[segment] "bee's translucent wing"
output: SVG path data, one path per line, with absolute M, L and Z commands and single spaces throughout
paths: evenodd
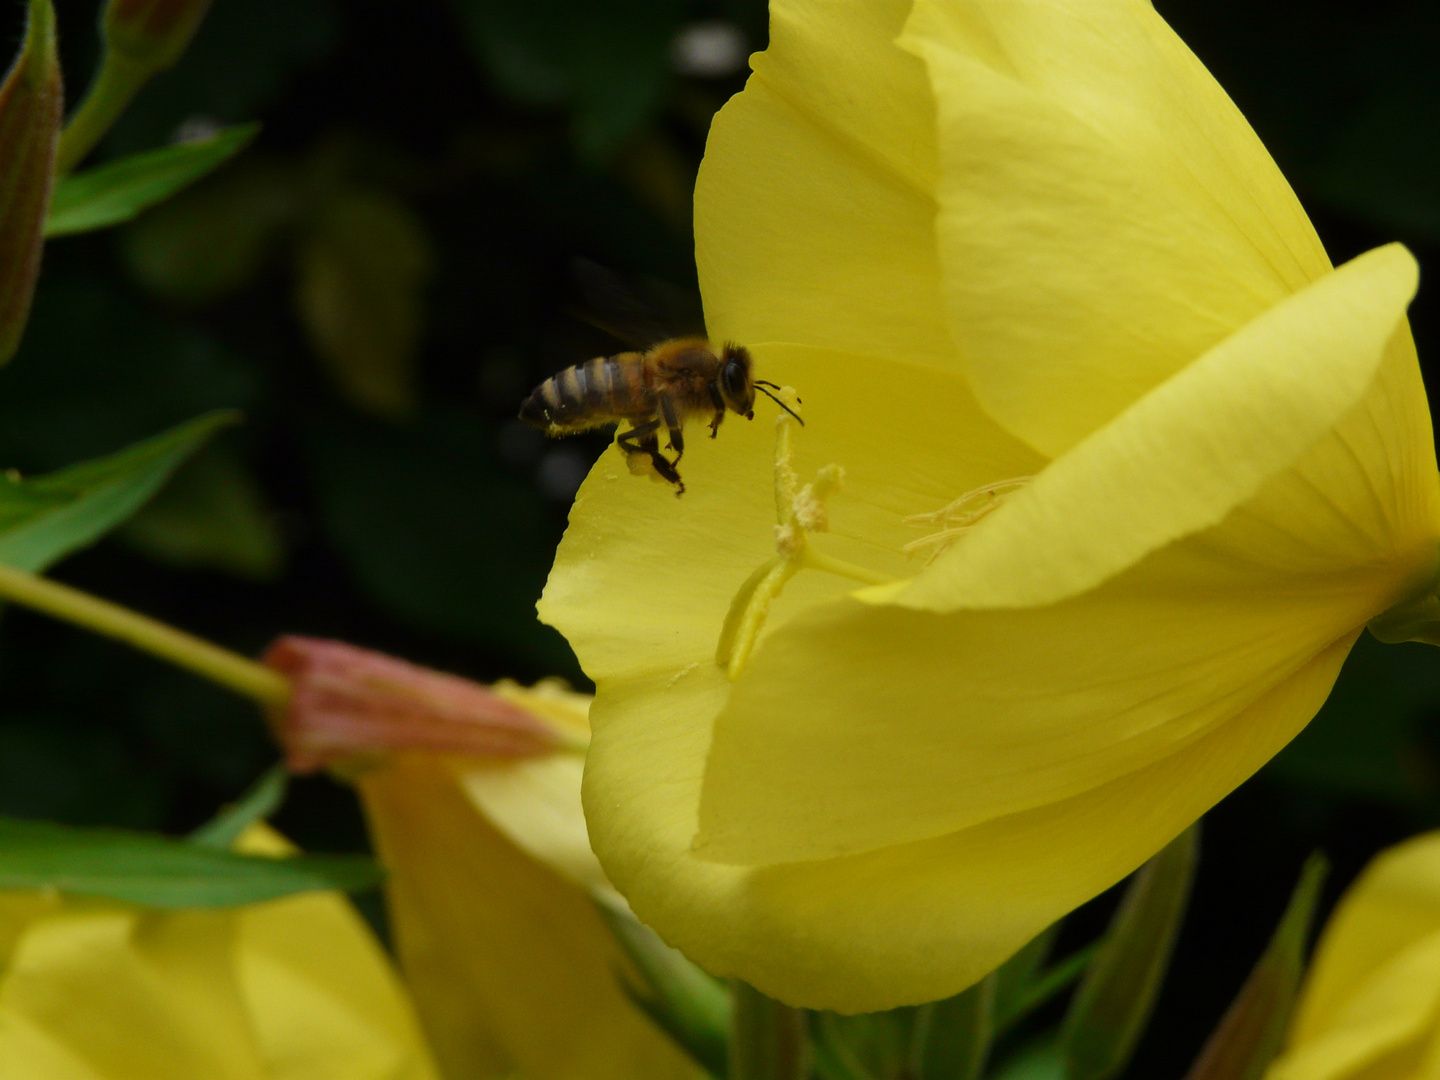
M 657 314 L 656 306 L 641 299 L 631 287 L 614 272 L 588 259 L 577 257 L 571 260 L 571 271 L 579 290 L 582 306 L 574 312 L 579 318 L 636 348 L 646 349 L 669 338 L 704 332 L 694 326 L 704 322 L 684 310 L 696 306 L 694 301 L 679 290 L 656 283 L 651 284 L 666 315 Z

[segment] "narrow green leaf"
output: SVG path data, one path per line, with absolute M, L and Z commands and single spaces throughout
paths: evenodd
M 917 1036 L 916 1026 L 924 1008 L 902 1007 L 887 1011 L 846 1015 L 823 1011 L 809 1012 L 816 1069 L 828 1080 L 850 1080 L 855 1077 L 877 1080 L 897 1080 L 901 1077 L 912 1077 L 912 1066 L 920 1051 L 916 1040 L 923 1042 L 923 1032 Z
M 43 569 L 63 556 L 100 538 L 137 511 L 159 488 L 176 468 L 219 428 L 236 422 L 239 415 L 231 411 L 212 412 L 109 456 L 32 479 L 23 479 L 14 474 L 0 474 L 0 562 L 32 573 Z
M 920 1007 L 916 1014 L 910 1074 L 920 1080 L 980 1080 L 988 1061 L 995 1034 L 994 1016 L 998 974 L 993 973 L 978 984 L 948 999 Z
M 802 1080 L 808 1073 L 810 1050 L 807 1028 L 803 1012 L 767 997 L 745 983 L 735 979 L 732 983 L 732 1019 L 727 1058 L 729 1080 Z
M 55 19 L 50 0 L 30 0 L 23 47 L 0 88 L 0 365 L 10 360 L 18 347 L 27 323 L 40 263 L 43 228 L 55 172 L 55 159 L 63 108 L 63 92 L 56 44 Z
M 1008 1057 L 992 1075 L 990 1080 L 1067 1080 L 1063 1054 L 1053 1032 L 1038 1037 Z
M 1099 942 L 1078 950 L 1032 978 L 1029 983 L 1006 1002 L 1004 1013 L 997 1002 L 995 1025 L 997 1039 L 1027 1015 L 1044 1005 L 1082 976 L 1099 951 Z
M 1025 945 L 996 970 L 995 1014 L 998 1025 L 1003 1017 L 1011 1015 L 1015 1012 L 1015 1002 L 1026 994 L 1030 985 L 1049 956 L 1059 935 L 1063 923 L 1063 919 L 1052 924 Z
M 127 222 L 146 209 L 161 202 L 213 171 L 245 148 L 261 130 L 258 122 L 233 126 L 204 139 L 139 153 L 63 179 L 56 185 L 43 231 L 46 239 L 100 229 Z
M 843 1018 L 828 1012 L 810 1013 L 812 1024 L 811 1033 L 814 1071 L 819 1080 L 879 1080 L 855 1049 L 843 1024 Z
M 725 1077 L 727 1044 L 731 1021 L 731 1002 L 728 987 L 692 963 L 683 954 L 665 944 L 653 930 L 639 922 L 626 910 L 620 910 L 601 900 L 596 904 L 620 945 L 645 981 L 644 988 L 635 988 L 622 976 L 622 985 L 635 1002 L 688 1053 L 714 1077 Z
M 1297 997 L 1305 965 L 1306 948 L 1329 863 L 1317 852 L 1307 860 L 1287 907 L 1265 951 L 1187 1075 L 1187 1080 L 1258 1080 L 1279 1053 Z
M 272 815 L 282 804 L 288 788 L 289 774 L 283 763 L 277 763 L 269 769 L 244 793 L 239 801 L 223 808 L 216 816 L 193 832 L 188 839 L 194 845 L 226 852 L 249 826 Z
M 54 889 L 69 894 L 109 898 L 154 907 L 224 907 L 273 899 L 295 893 L 325 889 L 356 890 L 375 886 L 382 876 L 377 866 L 367 858 L 344 856 L 277 858 L 232 854 L 161 836 L 106 828 L 79 828 L 0 817 L 0 889 Z
M 1148 1021 L 1167 970 L 1192 886 L 1198 843 L 1198 822 L 1155 856 L 1136 874 L 1070 1007 L 1061 1032 L 1061 1048 L 1066 1065 L 1067 1080 L 1104 1080 L 1121 1072 L 1133 1054 Z

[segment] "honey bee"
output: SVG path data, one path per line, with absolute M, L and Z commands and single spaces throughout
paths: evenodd
M 683 427 L 691 417 L 709 413 L 711 438 L 715 437 L 728 410 L 752 420 L 756 390 L 770 397 L 799 421 L 800 417 L 771 391 L 779 386 L 753 377 L 751 356 L 746 348 L 728 342 L 717 351 L 705 337 L 693 336 L 663 340 L 647 349 L 596 358 L 563 370 L 536 387 L 521 406 L 519 417 L 555 438 L 614 424 L 630 424 L 615 440 L 626 456 L 646 455 L 656 474 L 676 487 L 677 497 L 686 490 L 677 468 L 684 451 Z M 672 461 L 661 453 L 658 434 L 662 427 L 668 432 Z

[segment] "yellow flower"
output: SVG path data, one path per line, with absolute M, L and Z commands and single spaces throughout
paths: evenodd
M 1286 1050 L 1267 1072 L 1267 1080 L 1418 1080 L 1435 1075 L 1440 1063 L 1440 833 L 1429 833 L 1392 848 L 1375 859 L 1342 899 L 1322 935 L 1293 1020 Z
M 408 1002 L 381 948 L 348 902 L 337 894 L 312 893 L 234 909 L 181 911 L 148 910 L 120 903 L 23 892 L 0 893 L 0 1074 L 10 1080 L 307 1080 L 435 1080 L 436 1074 Z M 279 855 L 290 849 L 277 835 L 257 826 L 243 840 L 241 850 Z
M 685 453 L 686 496 L 632 478 L 612 448 L 579 491 L 540 613 L 565 634 L 598 687 L 584 793 L 592 840 L 608 875 L 644 920 L 701 965 L 795 1004 L 856 1012 L 940 998 L 975 981 L 1047 924 L 1127 874 L 1275 754 L 1319 709 L 1351 644 L 1368 621 L 1429 588 L 1438 566 L 1440 499 L 1430 420 L 1404 311 L 1417 285 L 1414 259 L 1393 245 L 1333 269 L 1294 195 L 1234 105 L 1144 0 L 890 0 L 861 4 L 775 0 L 770 42 L 746 88 L 715 119 L 696 191 L 697 258 L 711 336 L 750 345 L 759 375 L 798 388 L 808 425 L 730 422 Z
M 546 684 L 528 689 L 505 682 L 491 688 L 343 643 L 290 636 L 277 641 L 265 662 L 292 678 L 287 709 L 271 719 L 293 770 L 305 771 L 328 765 L 351 777 L 363 802 L 377 854 L 386 869 L 387 907 L 399 962 L 443 1075 L 452 1080 L 690 1080 L 699 1070 L 627 997 L 620 978 L 639 982 L 594 904 L 597 896 L 614 895 L 588 843 L 580 799 L 583 748 L 588 739 L 589 697 Z

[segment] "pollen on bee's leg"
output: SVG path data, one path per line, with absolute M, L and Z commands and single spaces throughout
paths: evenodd
M 1007 497 L 1030 482 L 1033 477 L 1025 476 L 997 481 L 972 489 L 935 511 L 908 516 L 902 520 L 905 525 L 924 527 L 939 527 L 935 532 L 904 545 L 901 550 L 907 555 L 914 556 L 929 550 L 926 566 L 952 544 L 1002 504 Z

